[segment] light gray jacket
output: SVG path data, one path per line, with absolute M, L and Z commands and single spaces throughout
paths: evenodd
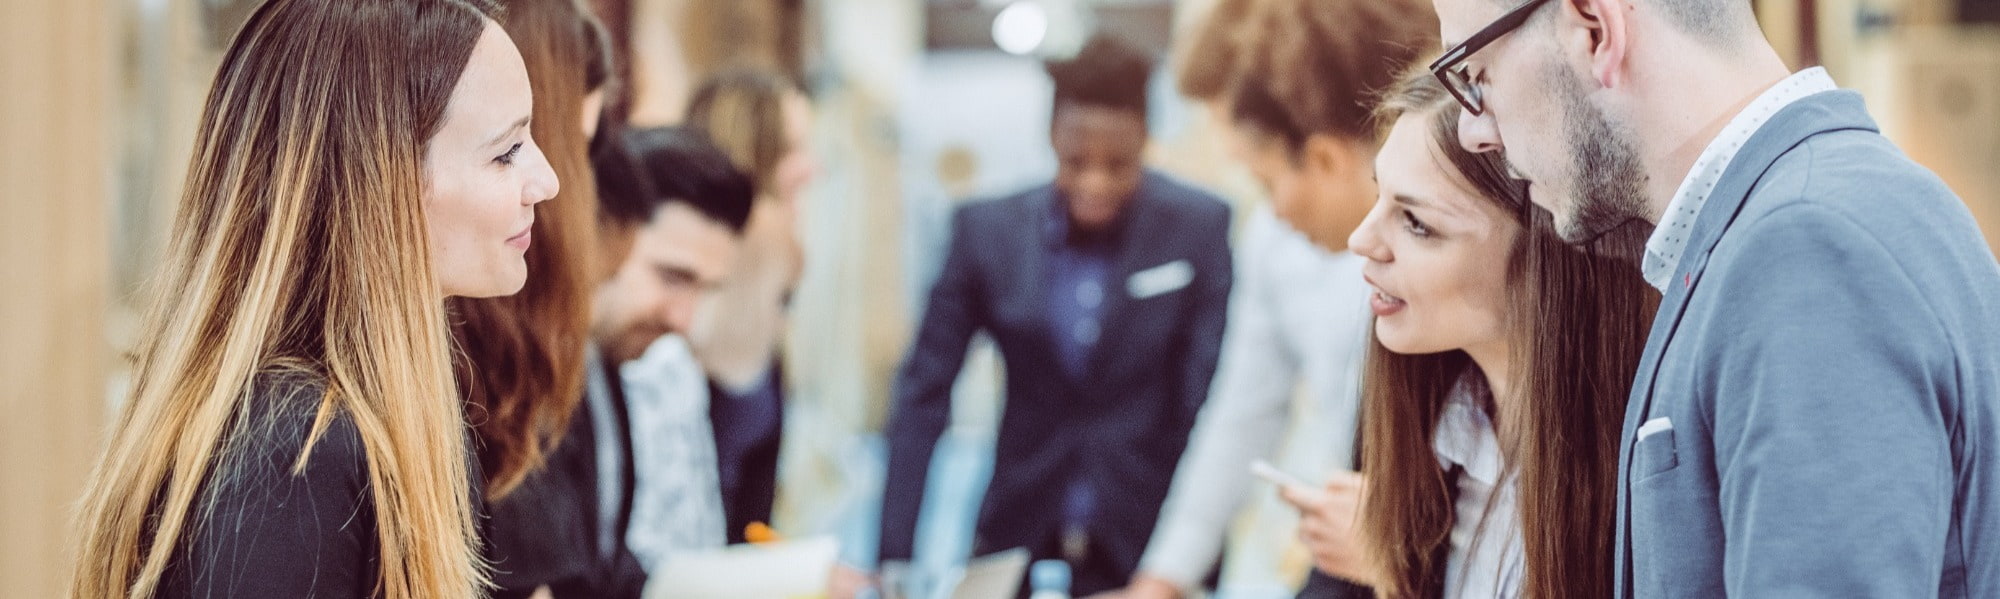
M 1858 94 L 1840 90 L 1807 97 L 1778 113 L 1741 150 L 1702 209 L 1662 304 L 1630 396 L 1622 446 L 1616 567 L 1619 597 L 2000 597 L 2000 269 L 1959 197 L 1879 135 Z

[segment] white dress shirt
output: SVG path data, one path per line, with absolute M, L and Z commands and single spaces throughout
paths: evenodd
M 1251 492 L 1259 487 L 1247 468 L 1252 461 L 1272 457 L 1294 417 L 1294 400 L 1314 404 L 1295 411 L 1315 417 L 1306 427 L 1317 444 L 1303 453 L 1315 454 L 1287 464 L 1289 470 L 1311 477 L 1353 466 L 1360 371 L 1370 319 L 1366 301 L 1370 292 L 1360 273 L 1364 260 L 1349 253 L 1329 253 L 1279 221 L 1267 206 L 1251 210 L 1237 249 L 1236 277 L 1216 376 L 1183 456 L 1139 570 L 1186 588 L 1196 588 L 1220 554 L 1230 527 Z
M 1761 94 L 1733 118 L 1708 145 L 1697 159 L 1679 187 L 1647 242 L 1641 273 L 1651 285 L 1664 293 L 1671 283 L 1699 213 L 1721 177 L 1743 146 L 1775 114 L 1791 104 L 1817 93 L 1837 90 L 1836 86 L 1823 67 L 1814 67 L 1792 74 Z
M 641 357 L 620 366 L 632 435 L 634 483 L 633 505 L 625 539 L 630 550 L 645 569 L 653 572 L 673 552 L 721 548 L 727 541 L 713 432 L 708 415 L 708 388 L 706 375 L 682 337 L 673 334 L 653 343 Z
M 1444 598 L 1509 599 L 1518 598 L 1525 571 L 1524 542 L 1520 533 L 1515 480 L 1507 471 L 1492 421 L 1483 405 L 1489 392 L 1482 376 L 1476 370 L 1462 378 L 1445 409 L 1434 437 L 1434 451 L 1444 469 L 1458 468 L 1454 526 L 1450 532 Z

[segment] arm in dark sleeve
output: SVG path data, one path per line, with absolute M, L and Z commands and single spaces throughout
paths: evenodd
M 1229 243 L 1230 214 L 1227 206 L 1219 204 L 1198 223 L 1202 232 L 1195 240 L 1200 246 L 1195 255 L 1196 276 L 1192 285 L 1193 301 L 1190 308 L 1184 357 L 1181 397 L 1186 416 L 1191 420 L 1208 397 L 1212 380 L 1218 363 L 1234 274 Z
M 886 433 L 889 453 L 883 501 L 880 559 L 902 560 L 911 558 L 914 532 L 934 445 L 951 420 L 951 390 L 960 371 L 971 336 L 983 326 L 984 298 L 976 276 L 969 221 L 963 208 L 954 216 L 951 247 L 938 278 L 931 291 L 929 304 L 895 386 L 896 402 Z
M 262 398 L 270 417 L 245 419 L 240 437 L 229 442 L 194 505 L 178 576 L 193 597 L 246 598 L 290 597 L 328 599 L 373 597 L 379 565 L 375 514 L 368 485 L 364 448 L 353 422 L 343 414 L 336 416 L 313 446 L 301 472 L 293 468 L 309 434 L 317 407 L 318 393 Z

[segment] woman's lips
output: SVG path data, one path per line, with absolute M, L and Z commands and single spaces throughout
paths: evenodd
M 1370 297 L 1370 308 L 1377 317 L 1385 317 L 1393 315 L 1403 310 L 1408 305 L 1405 301 L 1377 290 Z
M 1406 301 L 1383 291 L 1371 278 L 1364 275 L 1364 279 L 1374 290 L 1370 297 L 1369 302 L 1371 310 L 1377 317 L 1386 317 L 1402 311 L 1407 305 Z
M 519 250 L 525 251 L 531 246 L 532 240 L 532 224 L 526 227 L 519 233 L 514 236 L 507 239 L 506 244 Z

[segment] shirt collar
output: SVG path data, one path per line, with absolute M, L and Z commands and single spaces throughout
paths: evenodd
M 1491 419 L 1484 407 L 1490 394 L 1482 374 L 1474 367 L 1461 377 L 1451 392 L 1435 433 L 1433 448 L 1442 467 L 1449 468 L 1454 465 L 1464 467 L 1464 474 L 1487 486 L 1497 486 L 1503 474 L 1504 460 Z
M 1823 68 L 1815 67 L 1794 73 L 1762 93 L 1727 124 L 1701 153 L 1675 193 L 1647 243 L 1641 270 L 1647 282 L 1664 293 L 1673 279 L 1700 211 L 1734 158 L 1759 129 L 1783 108 L 1818 93 L 1837 90 L 1837 86 Z

